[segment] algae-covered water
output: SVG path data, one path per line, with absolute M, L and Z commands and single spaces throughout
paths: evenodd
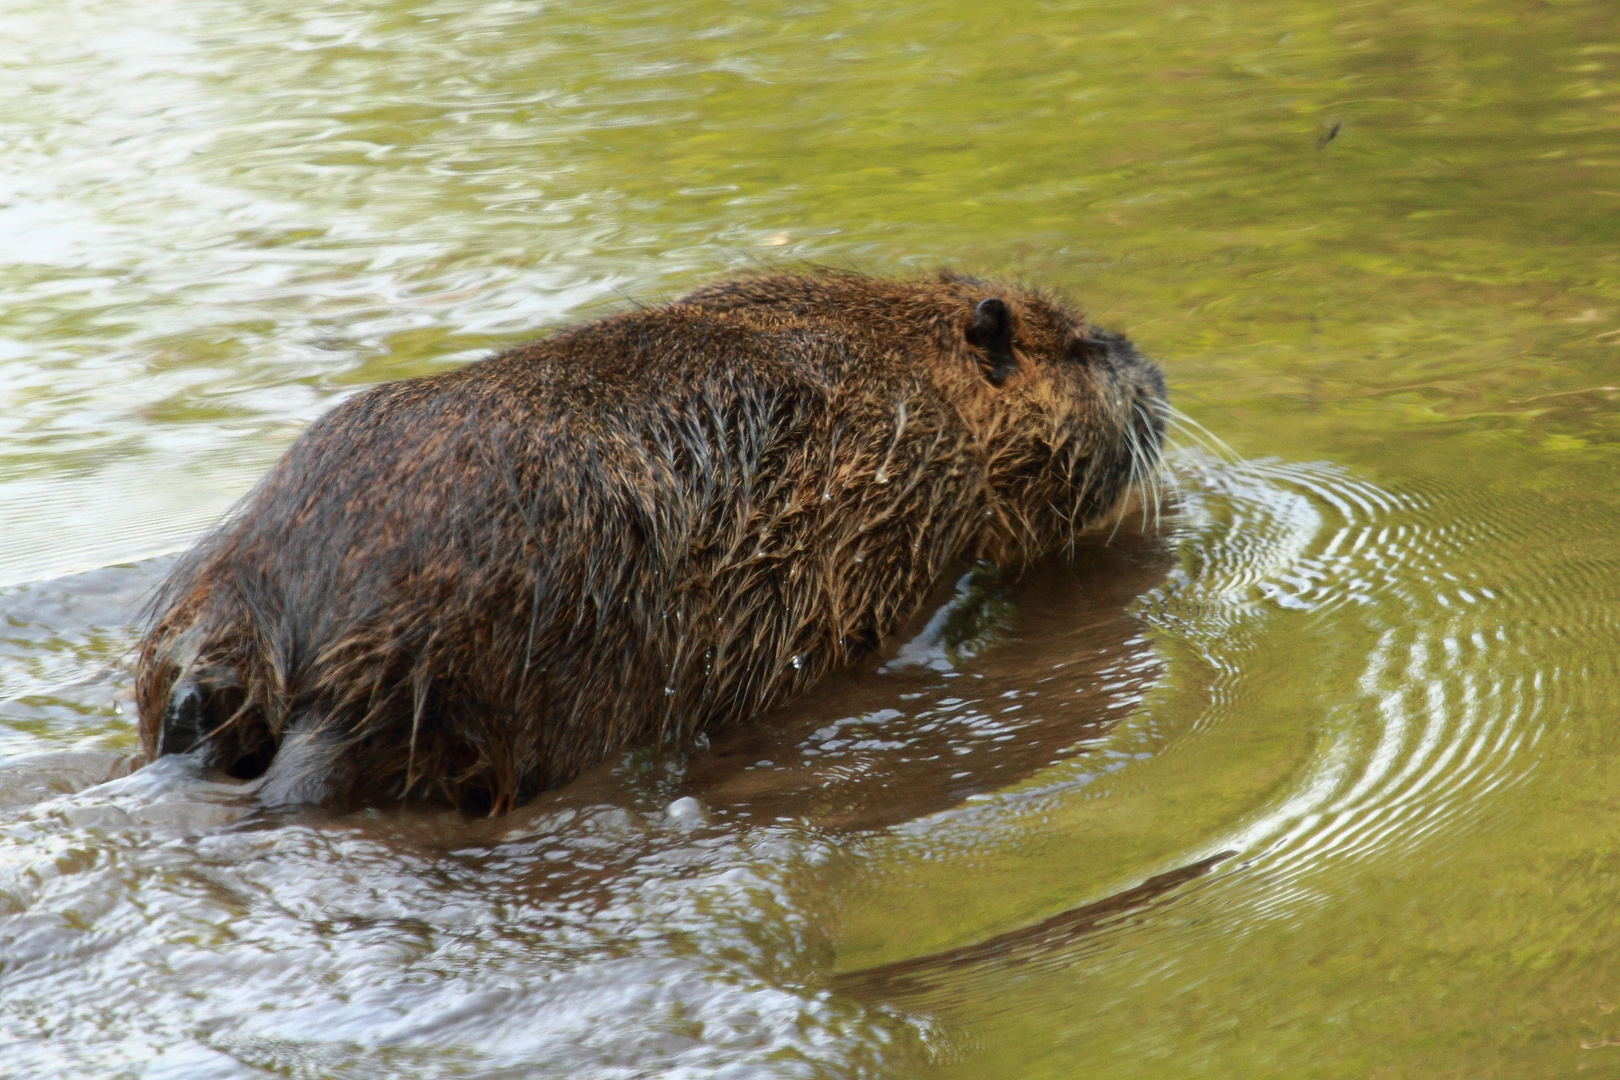
M 1318 3 L 610 2 L 246 3 L 233 0 L 15 0 L 0 10 L 0 1034 L 4 1072 L 17 1077 L 1620 1077 L 1620 11 L 1597 0 Z M 667 296 L 721 274 L 809 263 L 904 275 L 946 266 L 1056 286 L 1165 363 L 1175 403 L 1232 448 L 1189 439 L 1171 457 L 1168 505 L 1015 578 L 983 570 L 949 582 L 887 662 L 834 679 L 782 714 L 681 754 L 638 751 L 502 820 L 403 810 L 265 815 L 239 787 L 191 775 L 177 758 L 127 776 L 135 742 L 124 662 L 146 591 L 312 418 L 358 386 L 451 367 L 570 319 Z

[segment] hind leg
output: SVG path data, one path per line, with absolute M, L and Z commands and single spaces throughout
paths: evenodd
M 292 724 L 263 775 L 263 781 L 257 793 L 260 804 L 274 807 L 335 802 L 347 795 L 351 779 L 343 746 L 331 733 L 318 729 L 311 720 L 303 719 Z

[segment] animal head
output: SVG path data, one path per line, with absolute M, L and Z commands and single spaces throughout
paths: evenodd
M 1069 544 L 1078 532 L 1106 520 L 1132 492 L 1151 503 L 1168 410 L 1165 382 L 1157 365 L 1143 357 L 1123 335 L 1091 325 L 1060 298 L 1046 292 L 996 284 L 952 275 L 942 281 L 956 295 L 958 340 L 953 371 L 946 372 L 962 413 L 985 445 L 992 522 L 982 542 L 985 556 L 997 561 L 1015 553 L 1027 556 Z

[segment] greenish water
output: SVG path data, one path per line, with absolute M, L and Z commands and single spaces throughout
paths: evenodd
M 0 601 L 0 1029 L 16 1076 L 1550 1077 L 1620 1072 L 1620 16 L 1601 2 L 802 4 L 467 2 L 293 5 L 121 2 L 13 3 L 0 18 Z M 367 382 L 450 367 L 555 324 L 730 273 L 808 262 L 905 275 L 944 265 L 1058 286 L 1165 364 L 1176 404 L 1232 446 L 1230 458 L 1190 444 L 1172 458 L 1173 511 L 1013 580 L 949 583 L 889 664 L 837 678 L 782 715 L 680 757 L 637 753 L 499 823 L 417 814 L 262 816 L 241 792 L 164 767 L 119 777 L 134 743 L 124 667 L 140 601 L 175 552 L 230 505 L 312 417 Z

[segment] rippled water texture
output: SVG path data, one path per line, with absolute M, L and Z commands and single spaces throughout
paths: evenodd
M 0 1070 L 17 1077 L 1502 1077 L 1620 1076 L 1620 21 L 1600 2 L 1130 3 L 470 3 L 18 2 L 0 9 L 0 930 Z M 811 262 L 903 275 L 945 265 L 1060 287 L 1166 364 L 1175 401 L 1233 448 L 1189 438 L 1172 456 L 1166 505 L 1019 577 L 963 566 L 882 660 L 832 679 L 784 713 L 682 753 L 639 750 L 497 821 L 418 811 L 264 814 L 241 787 L 188 774 L 177 758 L 135 773 L 125 657 L 143 598 L 183 546 L 239 496 L 309 420 L 360 385 L 450 367 L 552 325 L 756 267 Z

